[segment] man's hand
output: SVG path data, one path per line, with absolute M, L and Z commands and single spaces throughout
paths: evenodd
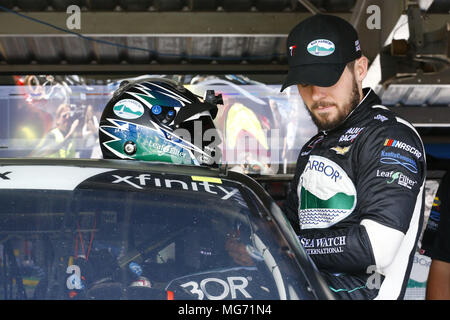
M 242 266 L 252 266 L 255 264 L 254 263 L 247 250 L 246 245 L 245 245 L 238 240 L 236 239 L 230 238 L 226 240 L 225 247 L 225 248 L 229 254 L 233 259 L 236 263 Z

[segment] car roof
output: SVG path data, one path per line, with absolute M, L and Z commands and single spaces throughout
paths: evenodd
M 203 166 L 185 165 L 161 162 L 153 162 L 132 160 L 112 159 L 80 159 L 48 158 L 0 158 L 0 167 L 24 166 L 33 167 L 50 167 L 57 168 L 66 167 L 79 168 L 74 174 L 80 174 L 79 178 L 75 176 L 72 186 L 67 180 L 61 189 L 69 190 L 73 188 L 84 180 L 90 177 L 88 173 L 81 172 L 91 170 L 92 175 L 106 171 L 111 170 L 133 171 L 141 173 L 154 173 L 167 174 L 175 176 L 199 176 L 205 178 L 213 178 L 224 179 L 247 186 L 262 202 L 266 208 L 270 208 L 273 201 L 263 187 L 252 178 L 244 174 L 228 170 L 227 166 L 216 168 Z M 44 181 L 37 182 L 35 189 L 46 189 L 49 184 Z M 45 172 L 41 175 L 36 177 L 38 181 L 41 176 L 46 177 Z M 58 185 L 54 185 L 51 189 L 58 189 Z M 16 185 L 13 187 L 18 189 L 21 187 Z M 0 175 L 6 173 L 0 171 Z M 0 169 L 0 170 L 7 171 L 7 169 Z M 5 174 L 5 178 L 9 178 Z
M 134 170 L 147 171 L 166 172 L 176 174 L 192 174 L 201 172 L 204 174 L 215 175 L 219 174 L 220 170 L 212 168 L 189 165 L 183 165 L 161 162 L 150 162 L 133 160 L 113 159 L 83 159 L 49 158 L 0 158 L 0 166 L 15 165 L 27 165 L 31 166 L 36 165 L 71 166 L 112 169 Z
M 297 259 L 301 264 L 304 271 L 309 281 L 313 283 L 313 288 L 318 288 L 315 294 L 320 299 L 335 299 L 329 290 L 323 280 L 319 275 L 315 266 L 305 252 L 299 249 L 298 241 L 295 236 L 295 233 L 281 210 L 270 196 L 261 185 L 252 178 L 244 174 L 228 170 L 226 166 L 218 168 L 213 168 L 202 166 L 182 165 L 158 162 L 148 162 L 132 160 L 94 159 L 79 159 L 25 158 L 0 158 L 0 185 L 2 180 L 9 179 L 7 168 L 21 166 L 32 167 L 45 167 L 57 168 L 66 167 L 81 168 L 78 172 L 91 170 L 93 174 L 109 170 L 134 171 L 142 173 L 158 173 L 170 175 L 189 176 L 199 176 L 205 178 L 216 178 L 229 180 L 244 185 L 249 192 L 267 209 L 266 212 L 261 212 L 262 216 L 269 222 L 274 222 L 285 236 L 290 246 L 290 251 Z M 82 176 L 76 181 L 81 182 L 85 177 Z

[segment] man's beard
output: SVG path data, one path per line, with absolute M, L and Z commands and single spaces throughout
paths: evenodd
M 315 116 L 311 111 L 321 106 L 331 105 L 325 101 L 316 103 L 311 106 L 311 110 L 308 107 L 306 108 L 312 119 L 314 123 L 320 131 L 324 131 L 334 129 L 343 122 L 344 122 L 347 117 L 359 104 L 361 99 L 358 87 L 356 81 L 353 81 L 353 85 L 350 100 L 350 102 L 340 107 L 334 106 L 337 110 L 337 117 L 333 119 L 329 119 L 329 114 L 324 118 Z

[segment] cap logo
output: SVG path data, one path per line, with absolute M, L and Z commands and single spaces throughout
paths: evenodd
M 294 56 L 294 52 L 296 47 L 296 45 L 293 45 L 289 47 L 291 57 L 292 56 Z
M 360 45 L 359 40 L 356 40 L 355 43 L 355 51 L 360 51 L 361 49 L 360 50 Z
M 317 39 L 310 42 L 307 47 L 307 51 L 311 54 L 315 56 L 327 56 L 332 54 L 335 50 L 335 46 L 333 42 L 326 39 Z

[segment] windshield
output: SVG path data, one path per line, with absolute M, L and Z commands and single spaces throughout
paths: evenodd
M 284 239 L 262 213 L 262 207 L 244 185 L 221 179 L 162 174 L 138 174 L 134 172 L 116 170 L 101 174 L 80 184 L 75 190 L 54 190 L 0 189 L 0 259 L 1 263 L 0 282 L 0 298 L 5 299 L 270 299 L 313 299 L 306 289 L 307 285 L 298 264 L 288 249 Z

